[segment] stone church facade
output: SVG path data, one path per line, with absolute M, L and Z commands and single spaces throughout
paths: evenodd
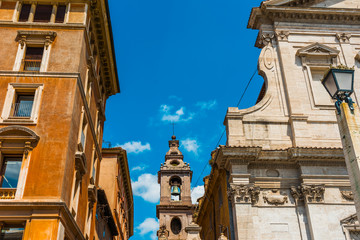
M 355 68 L 355 75 L 353 100 L 357 103 L 360 96 L 360 2 L 356 0 L 270 0 L 262 2 L 260 7 L 253 8 L 248 23 L 248 28 L 260 30 L 255 45 L 262 49 L 258 63 L 259 74 L 264 78 L 264 86 L 256 105 L 248 109 L 228 108 L 224 123 L 227 134 L 227 143 L 213 151 L 211 161 L 212 167 L 211 174 L 205 180 L 205 197 L 199 199 L 199 208 L 196 214 L 196 222 L 202 227 L 201 239 L 218 239 L 222 232 L 229 239 L 296 239 L 359 239 L 360 235 L 358 222 L 355 215 L 355 209 L 336 118 L 334 103 L 320 82 L 324 74 L 331 65 L 343 65 Z M 220 199 L 224 200 L 221 205 L 215 204 Z

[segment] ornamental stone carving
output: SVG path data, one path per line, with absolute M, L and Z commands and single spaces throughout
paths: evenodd
M 274 33 L 261 33 L 260 35 L 259 33 L 258 46 L 260 46 L 262 48 L 269 45 L 271 46 L 272 44 L 272 42 L 274 38 Z
M 158 231 L 157 230 L 157 235 L 159 240 L 167 240 L 169 236 L 169 231 L 167 230 L 165 225 L 162 225 Z
M 252 184 L 247 184 L 249 185 L 231 185 L 229 190 L 228 193 L 229 198 L 232 202 L 234 199 L 236 203 L 250 203 L 255 204 L 258 200 L 260 192 L 260 188 L 256 187 Z
M 279 190 L 275 189 L 273 189 L 268 193 L 264 192 L 263 195 L 264 202 L 269 204 L 276 205 L 282 205 L 288 202 L 288 197 L 286 195 L 282 195 Z
M 278 41 L 288 41 L 289 31 L 284 31 L 280 30 L 282 31 L 276 31 L 276 34 L 275 32 Z
M 344 43 L 348 43 L 350 42 L 351 34 L 349 33 L 338 33 L 337 32 L 336 37 L 339 41 L 339 42 Z
M 325 185 L 321 184 L 322 185 L 307 185 L 303 184 L 303 185 L 296 187 L 291 187 L 291 194 L 294 199 L 296 202 L 300 201 L 305 200 L 309 203 L 322 203 L 324 200 Z
M 321 184 L 323 185 L 302 185 L 302 189 L 304 196 L 308 202 L 323 202 L 324 200 L 325 185 Z
M 352 191 L 340 191 L 341 194 L 343 199 L 350 201 L 353 201 L 354 200 L 354 196 Z

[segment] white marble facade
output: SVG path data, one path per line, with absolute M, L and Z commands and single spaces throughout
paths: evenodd
M 229 173 L 229 200 L 232 206 L 233 239 L 261 240 L 290 239 L 298 240 L 303 239 L 325 240 L 356 239 L 358 222 L 354 216 L 355 210 L 343 154 L 335 112 L 334 101 L 330 99 L 320 80 L 330 65 L 344 65 L 355 68 L 355 92 L 352 97 L 358 104 L 360 95 L 360 0 L 269 0 L 263 2 L 260 7 L 253 9 L 247 27 L 260 30 L 255 46 L 262 48 L 258 64 L 259 73 L 264 77 L 266 89 L 265 94 L 260 102 L 248 109 L 229 108 L 224 121 L 227 131 L 227 145 L 219 147 L 215 161 L 219 167 L 225 168 Z

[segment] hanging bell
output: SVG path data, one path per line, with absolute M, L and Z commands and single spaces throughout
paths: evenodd
M 172 189 L 171 194 L 175 196 L 181 195 L 180 194 L 180 190 L 179 186 L 172 186 Z

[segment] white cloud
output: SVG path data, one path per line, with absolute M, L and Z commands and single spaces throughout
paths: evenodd
M 201 108 L 201 110 L 208 110 L 212 109 L 217 105 L 217 101 L 215 100 L 209 100 L 211 101 L 203 102 L 197 102 L 196 105 L 197 106 Z
M 193 205 L 194 204 L 196 203 L 198 198 L 202 197 L 204 194 L 204 186 L 199 185 L 199 186 L 194 187 L 191 192 L 191 197 Z
M 181 101 L 182 99 L 182 98 L 175 95 L 171 95 L 167 98 L 172 99 L 173 99 L 177 101 Z
M 149 143 L 143 144 L 142 145 L 141 141 L 130 141 L 132 142 L 128 142 L 122 145 L 118 145 L 127 151 L 127 153 L 140 153 L 147 150 L 151 150 L 150 145 Z
M 185 118 L 185 108 L 183 107 L 181 107 L 173 113 L 172 112 L 173 106 L 169 106 L 164 104 L 160 106 L 160 112 L 162 113 L 162 117 L 161 119 L 162 121 L 175 122 L 184 122 L 188 121 L 192 119 L 194 114 L 192 113 L 188 114 L 187 118 L 186 116 Z
M 157 203 L 159 201 L 160 195 L 160 186 L 157 181 L 157 175 L 153 175 L 148 173 L 145 173 L 139 176 L 137 181 L 132 181 L 132 187 L 134 195 L 142 198 L 146 201 L 153 203 Z
M 195 153 L 196 154 L 198 153 L 199 145 L 197 142 L 197 140 L 188 138 L 186 139 L 181 141 L 181 145 L 186 149 L 186 151 Z
M 140 229 L 140 235 L 142 235 L 142 236 L 146 234 L 151 233 L 151 239 L 154 240 L 157 238 L 156 235 L 156 233 L 159 227 L 159 223 L 157 219 L 153 218 L 146 218 L 137 228 L 139 231 Z
M 144 170 L 149 166 L 145 165 L 139 165 L 141 166 L 136 166 L 131 169 L 131 171 L 143 171 Z

